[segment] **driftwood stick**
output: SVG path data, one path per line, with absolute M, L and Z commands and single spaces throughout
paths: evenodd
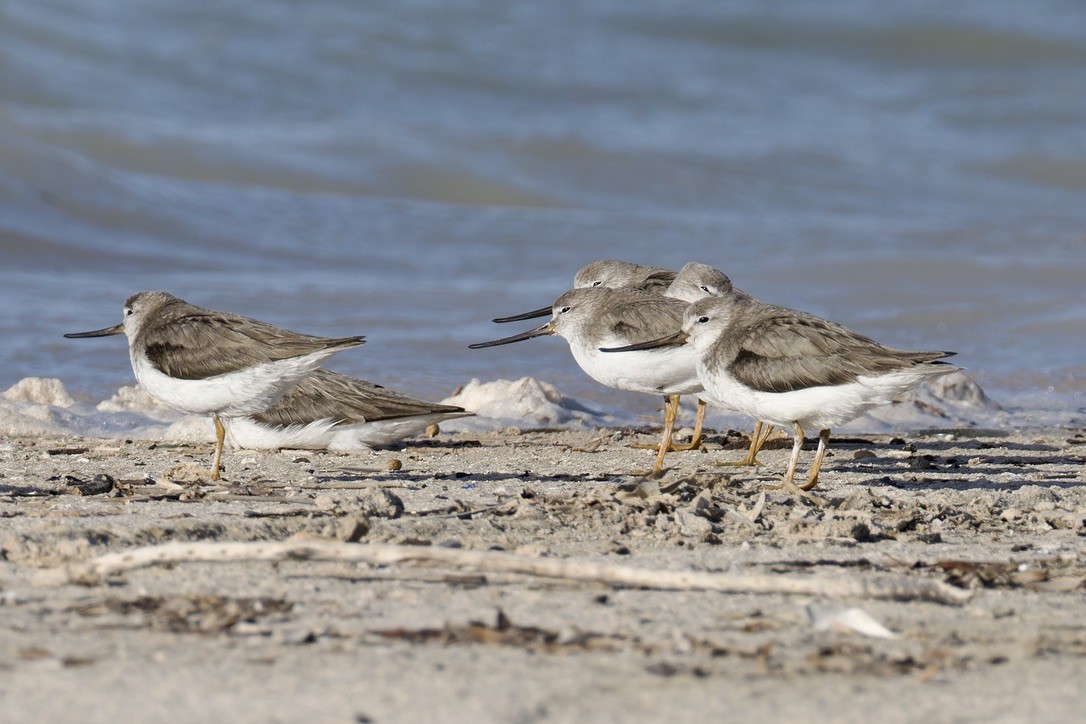
M 316 502 L 308 498 L 264 495 L 247 495 L 224 492 L 211 492 L 204 495 L 205 499 L 221 502 L 228 502 L 235 501 L 256 503 L 260 502 L 297 504 L 307 506 L 315 506 Z
M 421 563 L 449 565 L 479 573 L 512 573 L 564 580 L 663 590 L 698 590 L 731 593 L 783 594 L 929 601 L 960 605 L 969 600 L 973 594 L 940 581 L 911 579 L 903 576 L 855 577 L 823 577 L 711 572 L 655 570 L 558 558 L 533 558 L 500 552 L 381 544 L 352 544 L 318 541 L 286 541 L 282 542 L 178 542 L 137 548 L 101 556 L 86 563 L 70 566 L 65 570 L 64 581 L 92 582 L 112 574 L 154 565 L 188 562 L 281 561 L 339 561 L 386 565 Z
M 367 480 L 363 481 L 341 482 L 328 482 L 313 484 L 303 484 L 295 487 L 308 490 L 359 490 L 377 488 L 405 488 L 414 490 L 419 488 L 405 481 L 383 480 Z

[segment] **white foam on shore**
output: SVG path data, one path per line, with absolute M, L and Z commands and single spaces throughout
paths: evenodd
M 70 396 L 59 379 L 30 377 L 21 380 L 7 390 L 0 394 L 0 399 L 14 403 L 41 404 L 59 407 L 69 407 L 75 404 L 75 400 Z
M 0 394 L 0 432 L 9 436 L 72 435 L 106 438 L 132 438 L 179 442 L 205 442 L 213 440 L 213 427 L 207 418 L 182 415 L 158 403 L 137 385 L 122 387 L 110 398 L 95 405 L 77 402 L 69 395 L 61 381 L 56 379 L 27 378 Z M 472 381 L 442 402 L 462 406 L 478 416 L 442 422 L 442 427 L 448 430 L 494 429 L 513 425 L 523 427 L 560 427 L 609 426 L 632 423 L 638 418 L 631 413 L 582 402 L 565 395 L 552 384 L 530 378 L 516 380 Z
M 60 380 L 52 378 L 25 378 L 0 394 L 0 432 L 6 436 L 73 435 L 111 439 L 128 438 L 180 442 L 202 442 L 214 439 L 211 424 L 206 418 L 183 416 L 156 403 L 137 386 L 122 388 L 109 400 L 94 406 L 76 401 L 69 394 Z
M 0 433 L 10 436 L 75 435 L 110 439 L 127 438 L 175 442 L 212 442 L 213 426 L 207 418 L 182 415 L 156 402 L 137 385 L 122 387 L 109 399 L 93 405 L 74 400 L 59 379 L 25 378 L 0 394 Z M 476 417 L 445 421 L 441 427 L 447 431 L 493 429 L 510 426 L 525 428 L 579 428 L 645 424 L 645 416 L 581 401 L 565 395 L 551 383 L 527 377 L 515 380 L 470 381 L 442 403 L 458 405 L 476 413 Z M 1034 410 L 1005 409 L 989 399 L 977 384 L 964 373 L 954 372 L 925 385 L 895 404 L 879 407 L 837 430 L 854 433 L 903 432 L 917 429 L 986 427 L 999 428 L 1067 425 L 1073 422 L 1066 414 L 1041 416 Z M 710 408 L 706 426 L 717 429 L 746 429 L 754 422 L 740 415 Z M 689 425 L 693 418 L 694 396 L 686 396 L 681 424 Z
M 95 409 L 101 412 L 111 413 L 120 412 L 137 412 L 158 420 L 177 420 L 183 416 L 167 406 L 159 403 L 138 384 L 120 387 L 111 398 L 96 405 Z
M 630 414 L 585 403 L 566 396 L 551 383 L 526 377 L 516 380 L 501 379 L 487 382 L 473 379 L 440 403 L 459 406 L 475 413 L 476 417 L 459 419 L 441 424 L 446 429 L 492 429 L 496 427 L 512 425 L 524 427 L 574 427 L 611 425 L 629 421 Z

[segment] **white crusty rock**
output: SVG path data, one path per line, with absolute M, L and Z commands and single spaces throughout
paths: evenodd
M 473 411 L 481 418 L 496 419 L 537 426 L 560 425 L 578 421 L 587 422 L 598 422 L 604 420 L 605 412 L 577 401 L 562 394 L 553 384 L 527 377 L 515 381 L 502 379 L 486 382 L 474 379 L 440 403 L 460 406 Z
M 137 412 L 160 420 L 172 420 L 179 419 L 182 415 L 156 401 L 139 384 L 120 387 L 113 396 L 97 405 L 95 409 L 101 412 Z
M 61 381 L 55 378 L 28 377 L 21 380 L 0 394 L 0 398 L 8 402 L 45 404 L 60 407 L 69 407 L 75 404 L 75 400 L 69 395 Z
M 991 410 L 1002 410 L 1001 405 L 989 398 L 985 392 L 975 380 L 963 371 L 956 371 L 928 381 L 921 387 L 920 394 L 928 393 L 939 400 L 956 403 L 966 406 Z

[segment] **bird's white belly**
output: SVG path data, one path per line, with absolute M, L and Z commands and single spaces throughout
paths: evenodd
M 233 447 L 248 449 L 291 449 L 328 450 L 342 452 L 357 452 L 369 450 L 374 447 L 392 444 L 418 432 L 428 426 L 450 418 L 467 416 L 467 413 L 435 413 L 423 415 L 368 422 L 335 424 L 331 418 L 302 425 L 273 426 L 259 423 L 247 417 L 229 418 L 223 420 L 227 433 L 227 443 Z
M 303 377 L 316 368 L 331 353 L 322 352 L 257 365 L 237 371 L 202 379 L 180 379 L 171 377 L 161 372 L 143 355 L 132 354 L 131 359 L 134 373 L 141 386 L 153 397 L 162 403 L 184 413 L 199 415 L 240 416 L 261 412 L 277 401 Z
M 338 426 L 333 432 L 333 439 L 329 446 L 330 450 L 349 452 L 362 450 L 392 444 L 417 433 L 432 424 L 437 423 L 450 417 L 447 413 L 431 414 Z
M 725 371 L 707 374 L 703 365 L 698 366 L 706 388 L 706 394 L 716 403 L 778 426 L 789 427 L 795 422 L 808 429 L 828 429 L 849 421 L 871 407 L 888 403 L 897 395 L 929 376 L 930 372 L 920 367 L 878 376 L 862 376 L 855 382 L 830 386 L 819 386 L 787 392 L 760 392 L 741 384 Z
M 700 392 L 703 388 L 697 374 L 697 354 L 690 345 L 650 350 L 614 353 L 599 352 L 598 347 L 618 347 L 629 343 L 621 340 L 614 340 L 593 346 L 585 345 L 571 345 L 571 350 L 576 361 L 583 371 L 599 383 L 616 389 L 654 394 L 688 394 Z
M 226 442 L 230 447 L 254 450 L 296 449 L 317 450 L 328 449 L 335 435 L 336 426 L 330 419 L 317 421 L 305 425 L 271 426 L 259 423 L 248 417 L 223 418 L 223 423 L 226 430 Z

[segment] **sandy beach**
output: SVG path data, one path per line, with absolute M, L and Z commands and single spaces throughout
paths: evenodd
M 402 448 L 373 454 L 230 451 L 222 483 L 206 480 L 209 446 L 29 435 L 0 443 L 0 670 L 0 696 L 7 721 L 544 721 L 659 721 L 801 719 L 816 721 L 1057 721 L 1080 716 L 1086 675 L 1086 433 L 1079 430 L 949 430 L 834 438 L 816 499 L 768 489 L 787 464 L 787 440 L 771 443 L 758 470 L 717 466 L 740 457 L 747 439 L 737 431 L 712 432 L 705 450 L 673 454 L 663 479 L 646 480 L 653 453 L 630 444 L 653 442 L 653 429 L 459 431 L 409 440 Z M 229 542 L 320 544 L 332 549 L 393 545 L 625 568 L 841 582 L 945 583 L 972 596 L 964 604 L 879 596 L 660 590 L 422 562 L 381 566 L 334 560 L 176 562 L 87 577 L 84 567 L 99 556 L 168 543 L 216 544 Z
M 838 2 L 263 2 L 47 2 L 0 3 L 0 723 L 537 722 L 1073 722 L 1086 718 L 1086 157 L 1086 23 L 1082 0 L 867 3 Z M 587 374 L 562 333 L 479 349 L 481 344 L 552 324 L 529 314 L 560 299 L 585 265 L 609 259 L 677 271 L 692 261 L 717 269 L 752 298 L 833 321 L 894 350 L 951 351 L 963 371 L 894 390 L 850 422 L 811 421 L 799 474 L 805 480 L 820 425 L 833 425 L 833 440 L 813 496 L 773 488 L 788 467 L 790 437 L 772 439 L 758 469 L 718 465 L 743 458 L 756 415 L 793 420 L 747 407 L 749 389 L 713 394 L 705 449 L 668 454 L 664 475 L 648 479 L 670 382 L 633 385 L 638 356 L 615 356 Z M 327 359 L 325 369 L 473 414 L 379 452 L 253 451 L 269 438 L 227 434 L 223 480 L 211 480 L 213 413 L 228 418 L 282 401 L 269 383 L 249 409 L 228 412 L 291 346 L 278 333 L 150 336 L 125 300 L 159 290 L 196 305 L 321 338 L 365 337 L 365 344 Z M 852 380 L 868 357 L 806 336 L 823 324 L 801 321 L 800 343 L 766 340 L 766 352 L 828 352 L 829 376 L 796 359 L 794 380 L 754 371 L 774 391 Z M 677 432 L 684 441 L 698 413 L 688 367 Z M 127 321 L 137 354 L 119 336 L 79 337 Z M 848 406 L 825 389 L 808 394 L 821 410 Z M 663 353 L 650 353 L 642 370 L 664 371 Z M 234 360 L 261 368 L 227 378 Z M 255 357 L 246 339 L 273 342 Z M 863 380 L 857 398 L 887 383 Z

